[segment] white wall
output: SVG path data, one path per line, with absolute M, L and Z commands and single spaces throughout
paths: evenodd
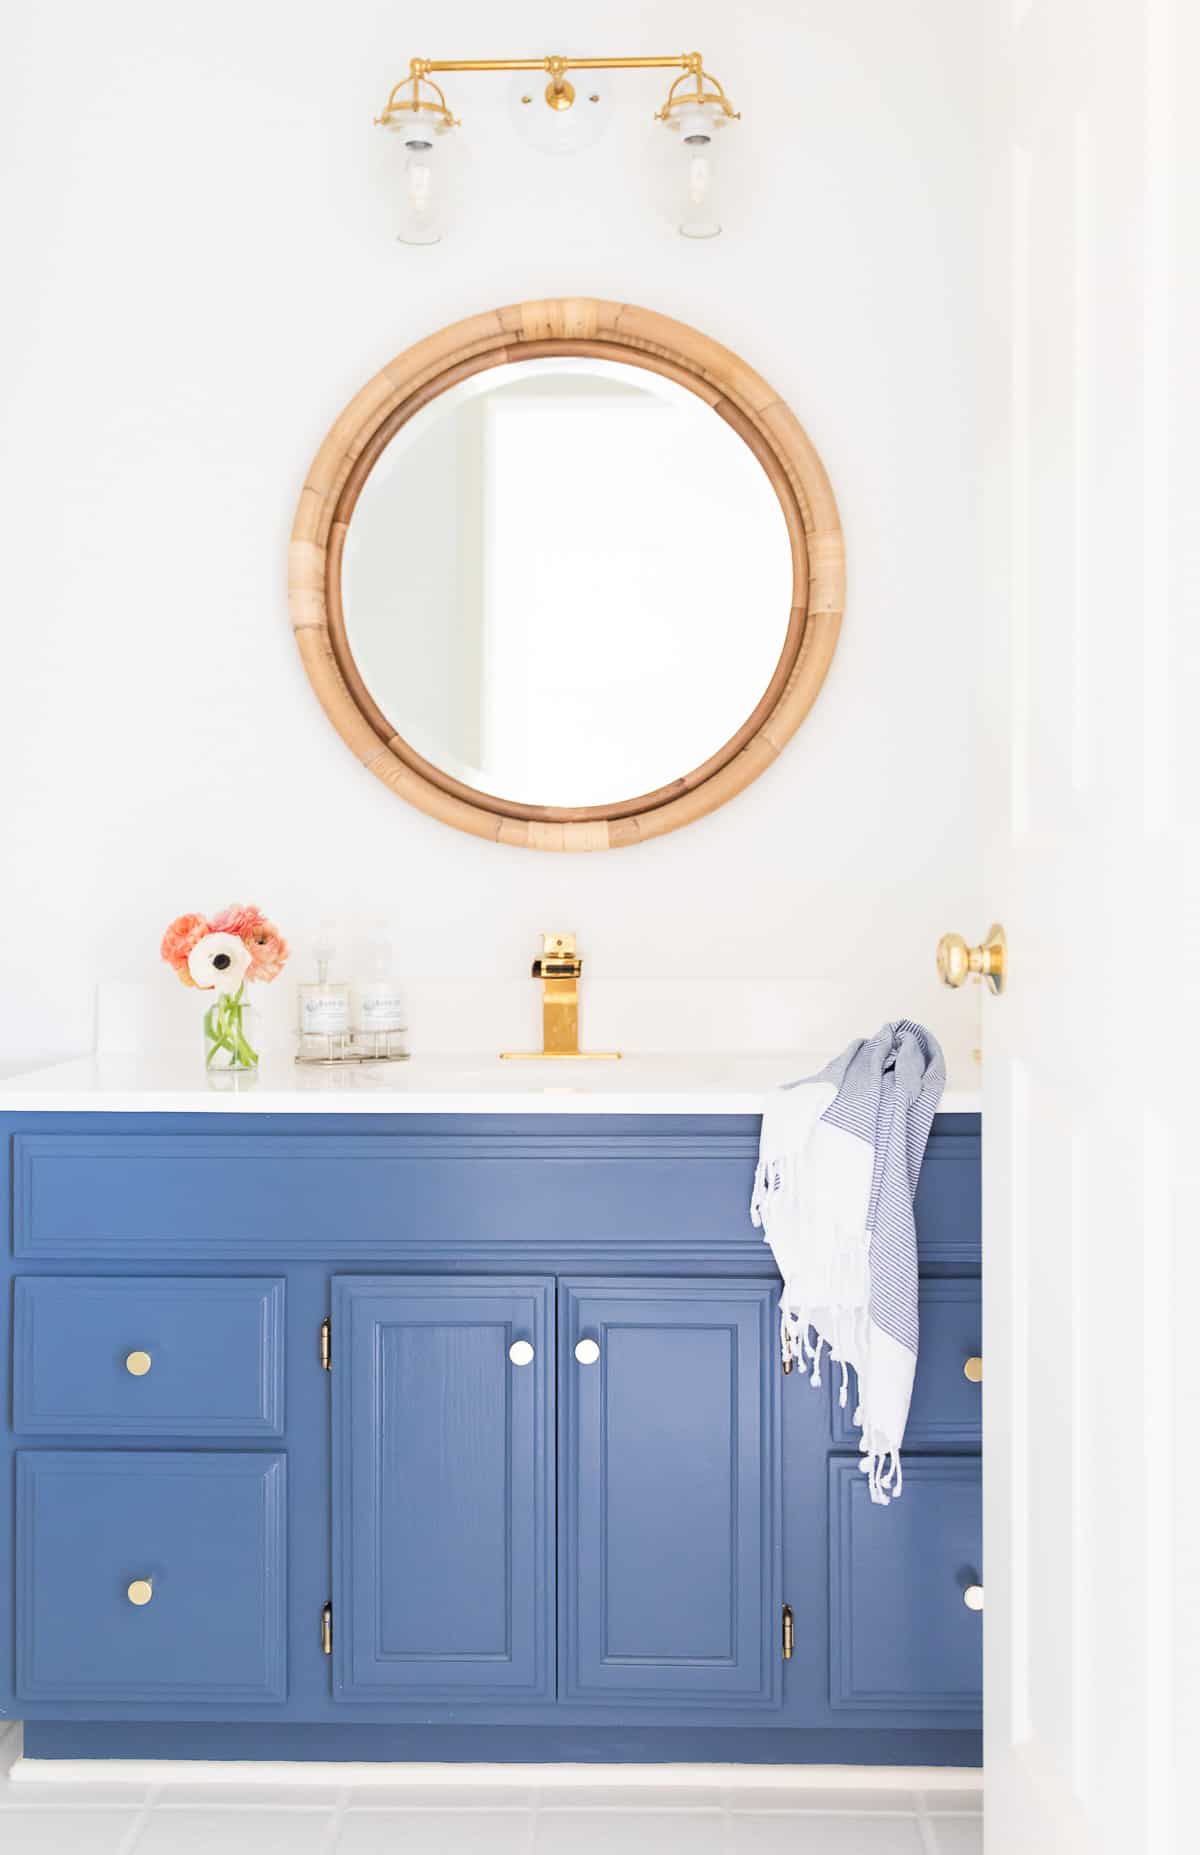
M 391 915 L 406 975 L 471 981 L 469 994 L 535 1002 L 526 964 L 544 927 L 576 927 L 599 996 L 653 999 L 652 974 L 669 971 L 675 987 L 637 1019 L 644 1048 L 674 1041 L 676 1004 L 712 1038 L 752 1047 L 836 1045 L 888 1012 L 923 1014 L 958 1056 L 973 1042 L 973 1007 L 929 978 L 938 932 L 986 926 L 978 875 L 970 688 L 983 663 L 978 627 L 976 353 L 978 321 L 980 10 L 956 0 L 781 0 L 753 5 L 616 0 L 591 10 L 518 0 L 501 15 L 479 0 L 424 13 L 383 0 L 212 0 L 200 9 L 147 0 L 43 0 L 4 14 L 1 138 L 9 192 L 1 418 L 6 549 L 0 844 L 0 1057 L 8 1066 L 86 1050 L 99 977 L 161 986 L 165 1013 L 196 1006 L 155 962 L 160 929 L 178 911 L 256 899 L 305 947 L 321 914 Z M 557 292 L 633 299 L 696 324 L 741 352 L 791 401 L 824 455 L 848 536 L 850 596 L 842 646 L 814 714 L 774 770 L 717 815 L 650 846 L 592 857 L 537 856 L 459 835 L 406 807 L 356 763 L 321 715 L 293 647 L 284 602 L 285 543 L 305 468 L 329 423 L 362 381 L 413 339 L 480 307 Z M 644 160 L 663 83 L 653 74 L 620 80 L 614 122 L 598 147 L 568 161 L 535 155 L 510 130 L 504 78 L 459 79 L 452 95 L 470 139 L 463 215 L 452 242 L 415 252 L 392 242 L 374 114 L 410 56 L 682 49 L 698 44 L 741 108 L 732 224 L 723 239 L 696 245 L 675 237 L 646 200 Z M 476 1039 L 435 985 L 417 1040 Z

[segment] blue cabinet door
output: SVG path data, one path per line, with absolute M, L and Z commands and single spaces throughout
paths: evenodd
M 830 1701 L 834 1710 L 922 1710 L 956 1713 L 973 1723 L 982 1703 L 982 1616 L 964 1601 L 966 1591 L 981 1584 L 981 1475 L 978 1457 L 910 1457 L 903 1465 L 903 1495 L 886 1507 L 872 1504 L 858 1458 L 832 1458 L 829 1465 L 829 1504 L 832 1652 Z
M 771 1343 L 778 1291 L 770 1282 L 643 1280 L 560 1282 L 559 1359 L 561 1524 L 560 1694 L 593 1703 L 778 1707 L 781 1692 L 777 1427 L 775 1418 L 777 1351 Z
M 544 1698 L 553 1694 L 554 1566 L 554 1287 L 550 1280 L 470 1277 L 338 1277 L 333 1288 L 334 1584 L 334 1694 L 338 1700 Z
M 282 1454 L 192 1451 L 26 1451 L 17 1455 L 17 1694 L 26 1700 L 121 1703 L 282 1703 L 286 1697 L 286 1463 Z

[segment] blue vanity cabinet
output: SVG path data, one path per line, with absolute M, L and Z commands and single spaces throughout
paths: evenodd
M 780 1699 L 777 1383 L 777 1291 L 774 1284 L 724 1280 L 567 1280 L 559 1288 L 560 1461 L 562 1465 L 560 1691 L 565 1698 L 617 1705 L 656 1703 L 778 1707 Z
M 22 1718 L 30 1756 L 928 1763 L 979 1761 L 979 1615 L 962 1601 L 979 1568 L 979 1385 L 962 1372 L 979 1339 L 979 1120 L 938 1116 L 917 1194 L 922 1341 L 901 1501 L 871 1508 L 848 1416 L 827 1392 L 781 1371 L 775 1263 L 747 1214 L 760 1125 L 754 1116 L 261 1114 L 236 1101 L 225 1112 L 17 1114 L 0 1119 L 0 1268 L 7 1313 L 0 1335 L 8 1397 L 0 1438 L 0 1661 L 0 1720 Z M 793 1656 L 783 1659 L 783 1607 L 791 1611 Z
M 339 1701 L 543 1697 L 553 1693 L 555 1488 L 553 1280 L 471 1277 L 341 1277 L 333 1281 L 332 1318 L 338 1361 L 332 1376 L 334 1454 L 333 1551 L 334 1695 Z

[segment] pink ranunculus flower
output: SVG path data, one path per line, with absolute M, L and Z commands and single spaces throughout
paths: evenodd
M 278 928 L 254 905 L 234 904 L 214 916 L 210 925 L 213 931 L 233 934 L 243 941 L 252 958 L 246 977 L 250 980 L 268 982 L 278 977 L 289 955 L 289 948 Z
M 277 927 L 268 920 L 261 918 L 244 939 L 251 956 L 251 963 L 247 976 L 251 980 L 270 982 L 279 976 L 289 956 L 289 947 Z
M 211 930 L 205 917 L 199 914 L 190 914 L 178 917 L 169 926 L 164 934 L 160 949 L 162 959 L 171 965 L 184 985 L 191 987 L 195 984 L 188 967 L 188 957 L 194 947 Z
M 248 941 L 252 930 L 264 921 L 261 911 L 252 905 L 232 904 L 213 916 L 209 925 L 212 931 L 235 934 L 238 938 Z

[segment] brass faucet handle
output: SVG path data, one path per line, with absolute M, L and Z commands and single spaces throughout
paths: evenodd
M 582 957 L 576 953 L 576 937 L 574 933 L 543 933 L 543 956 L 533 962 L 531 971 L 534 978 L 578 978 L 582 971 Z
M 582 958 L 577 956 L 569 959 L 537 958 L 532 964 L 531 973 L 534 978 L 578 978 L 582 971 Z

